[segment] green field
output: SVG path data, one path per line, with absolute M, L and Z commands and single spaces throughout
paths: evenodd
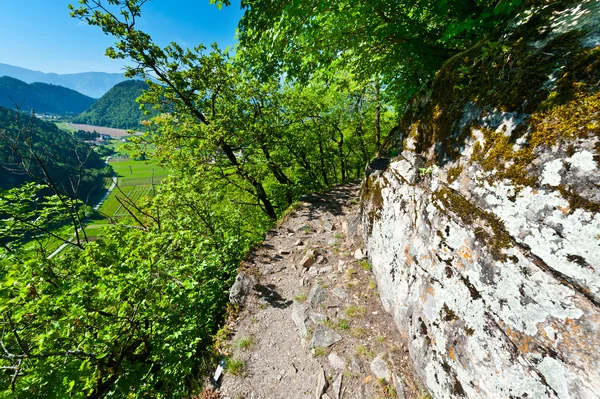
M 59 129 L 64 130 L 70 132 L 76 132 L 77 130 L 76 128 L 70 127 L 68 122 L 55 122 L 56 125 Z
M 119 199 L 123 200 L 126 195 L 131 201 L 137 204 L 143 200 L 152 196 L 154 188 L 164 179 L 169 176 L 169 171 L 154 164 L 146 161 L 137 161 L 130 158 L 117 158 L 111 159 L 109 163 L 112 167 L 117 177 L 118 187 L 114 189 L 98 211 L 103 218 L 98 218 L 90 220 L 86 228 L 86 233 L 91 237 L 96 237 L 107 223 L 109 218 L 121 218 L 129 216 L 128 212 L 119 201 Z
M 120 187 L 131 186 L 135 186 L 153 184 L 151 183 L 158 184 L 169 175 L 169 171 L 151 163 L 146 163 L 146 161 L 138 161 L 128 158 L 124 160 L 116 159 L 109 162 L 118 178 L 118 183 Z
M 113 168 L 117 181 L 118 186 L 110 194 L 99 209 L 97 215 L 86 221 L 85 231 L 89 239 L 95 239 L 109 223 L 111 219 L 129 218 L 129 214 L 119 201 L 126 196 L 134 203 L 138 204 L 144 200 L 153 196 L 157 185 L 164 179 L 169 176 L 169 171 L 150 162 L 131 158 L 134 150 L 126 148 L 126 144 L 117 138 L 109 140 L 107 145 L 95 148 L 108 148 L 115 152 L 111 157 L 109 164 Z M 62 241 L 47 237 L 44 244 L 52 250 L 56 249 Z M 72 132 L 77 130 L 69 126 L 67 122 L 55 122 L 60 129 Z M 65 226 L 60 230 L 61 236 L 70 237 L 73 233 L 72 227 Z M 103 187 L 107 190 L 112 184 L 112 178 L 104 178 Z M 147 155 L 151 156 L 155 149 L 153 145 L 147 145 L 145 149 Z

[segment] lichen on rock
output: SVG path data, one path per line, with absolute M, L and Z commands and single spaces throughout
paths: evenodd
M 600 175 L 600 23 L 600 2 L 586 1 L 569 5 L 556 3 L 527 10 L 503 32 L 450 59 L 438 74 L 429 92 L 413 99 L 401 123 L 406 133 L 399 147 L 401 155 L 393 160 L 386 170 L 371 174 L 363 184 L 363 236 L 385 309 L 392 314 L 401 333 L 409 336 L 410 352 L 417 371 L 435 397 L 534 397 L 585 398 L 600 397 Z M 418 172 L 426 164 L 431 172 L 425 177 Z

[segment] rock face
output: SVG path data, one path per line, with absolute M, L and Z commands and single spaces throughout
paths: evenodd
M 497 37 L 451 59 L 438 75 L 430 92 L 414 100 L 403 121 L 404 136 L 399 138 L 400 156 L 392 159 L 386 170 L 371 170 L 362 187 L 362 218 L 364 246 L 375 273 L 383 306 L 393 315 L 400 333 L 408 338 L 410 354 L 417 371 L 434 398 L 470 397 L 475 398 L 525 397 L 600 398 L 600 97 L 597 83 L 600 79 L 600 2 L 586 1 L 558 9 L 546 7 L 527 12 Z

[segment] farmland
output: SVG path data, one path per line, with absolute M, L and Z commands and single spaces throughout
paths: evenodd
M 97 133 L 110 135 L 111 137 L 116 138 L 126 137 L 130 135 L 127 130 L 122 129 L 99 126 L 90 125 L 86 124 L 79 124 L 67 122 L 60 122 L 56 123 L 58 127 L 64 130 L 71 131 L 84 130 L 82 131 L 92 132 L 96 131 Z
M 104 227 L 109 224 L 111 220 L 125 218 L 130 216 L 128 211 L 124 208 L 119 200 L 123 201 L 127 196 L 129 202 L 138 204 L 148 198 L 152 197 L 158 184 L 169 175 L 169 171 L 156 165 L 148 161 L 138 160 L 129 157 L 131 152 L 113 141 L 108 145 L 118 152 L 110 158 L 108 163 L 112 167 L 117 180 L 117 187 L 113 190 L 100 207 L 96 216 L 88 221 L 86 228 L 86 234 L 92 239 L 98 236 Z M 111 184 L 111 180 L 107 179 L 105 186 L 107 187 Z
M 96 131 L 102 134 L 109 134 L 114 138 L 105 145 L 96 147 L 97 151 L 114 151 L 108 162 L 112 168 L 117 179 L 117 185 L 102 204 L 95 216 L 87 220 L 85 230 L 88 238 L 95 239 L 112 220 L 130 217 L 129 211 L 120 203 L 127 198 L 126 202 L 138 204 L 153 196 L 157 185 L 169 175 L 169 171 L 147 160 L 138 160 L 133 158 L 133 150 L 121 142 L 120 138 L 128 133 L 124 130 L 88 125 L 75 124 L 66 122 L 60 122 L 56 125 L 61 129 L 73 132 L 80 129 L 90 131 Z M 146 155 L 151 157 L 154 150 L 153 146 L 146 146 Z M 112 179 L 108 178 L 104 182 L 104 186 L 107 190 L 112 184 Z
M 156 185 L 169 175 L 169 171 L 154 164 L 143 161 L 134 160 L 130 158 L 116 158 L 108 163 L 113 167 L 117 179 L 117 186 L 98 210 L 102 216 L 109 218 L 118 218 L 128 216 L 128 212 L 123 207 L 119 201 L 124 199 L 126 195 L 132 202 L 137 203 L 145 198 L 152 197 L 154 189 Z M 103 224 L 96 220 L 91 223 L 94 225 Z

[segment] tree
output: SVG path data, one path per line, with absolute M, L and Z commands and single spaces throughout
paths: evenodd
M 305 79 L 317 70 L 325 68 L 340 61 L 360 79 L 367 81 L 378 75 L 382 78 L 382 87 L 391 87 L 399 105 L 403 106 L 410 96 L 427 83 L 445 60 L 468 47 L 504 20 L 514 8 L 521 4 L 521 0 L 362 0 L 358 1 L 322 0 L 294 1 L 290 0 L 242 0 L 242 7 L 246 10 L 239 25 L 240 46 L 247 58 L 247 65 L 258 73 L 269 75 L 278 70 L 284 70 L 294 78 Z

